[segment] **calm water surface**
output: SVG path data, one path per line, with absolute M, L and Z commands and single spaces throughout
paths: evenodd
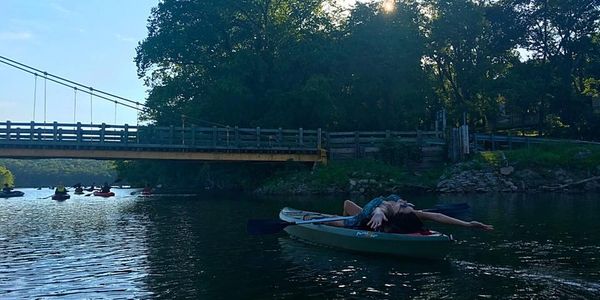
M 279 209 L 284 206 L 335 213 L 340 210 L 342 199 L 322 197 L 302 198 L 281 197 L 265 198 L 227 194 L 210 194 L 194 197 L 139 198 L 130 194 L 131 190 L 115 190 L 118 197 L 110 199 L 76 196 L 62 203 L 40 198 L 52 194 L 50 190 L 26 190 L 23 198 L 0 199 L 0 299 L 162 298 L 167 299 L 331 299 L 464 298 L 600 298 L 600 194 L 566 195 L 551 194 L 537 195 L 409 196 L 412 202 L 423 208 L 439 203 L 468 202 L 472 207 L 472 217 L 495 225 L 496 231 L 490 233 L 430 224 L 430 228 L 453 234 L 458 242 L 447 261 L 431 262 L 355 254 L 303 244 L 282 234 L 258 237 L 245 234 L 246 219 L 275 217 Z M 368 199 L 355 199 L 363 204 Z

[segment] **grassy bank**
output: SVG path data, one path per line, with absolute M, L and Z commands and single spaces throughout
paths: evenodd
M 481 165 L 487 165 L 499 167 L 507 163 L 516 168 L 547 169 L 561 168 L 575 170 L 586 170 L 595 168 L 600 165 L 600 146 L 588 145 L 559 144 L 555 145 L 540 145 L 509 151 L 491 151 L 481 152 L 475 155 L 472 160 Z M 503 161 L 506 157 L 506 162 Z

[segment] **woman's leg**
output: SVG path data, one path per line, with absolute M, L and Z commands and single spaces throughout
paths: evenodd
M 349 200 L 345 200 L 344 203 L 343 216 L 351 216 L 358 215 L 361 211 L 362 213 L 362 208 L 355 203 Z

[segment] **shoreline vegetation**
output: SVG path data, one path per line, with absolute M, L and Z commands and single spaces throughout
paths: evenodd
M 420 170 L 414 161 L 407 161 L 403 158 L 400 162 L 395 163 L 388 161 L 383 157 L 372 159 L 333 161 L 326 165 L 318 165 L 311 167 L 305 164 L 294 163 L 276 164 L 246 164 L 241 166 L 226 164 L 217 164 L 199 163 L 193 167 L 186 163 L 187 168 L 181 168 L 166 162 L 145 162 L 143 166 L 139 163 L 125 162 L 116 163 L 120 177 L 128 180 L 133 186 L 154 185 L 160 184 L 173 191 L 221 190 L 225 191 L 240 190 L 262 194 L 285 195 L 318 195 L 351 194 L 368 196 L 383 194 L 412 192 L 465 193 L 502 192 L 523 193 L 548 191 L 559 192 L 573 192 L 600 191 L 600 147 L 594 146 L 566 145 L 553 145 L 551 146 L 536 146 L 508 151 L 484 151 L 473 154 L 467 160 L 452 164 L 446 163 Z
M 409 192 L 472 193 L 495 192 L 537 192 L 541 191 L 572 192 L 600 191 L 600 147 L 589 146 L 557 145 L 555 146 L 540 146 L 508 151 L 485 151 L 474 154 L 468 160 L 458 163 L 438 166 L 426 171 L 413 170 L 409 168 L 393 166 L 376 160 L 368 160 L 348 162 L 337 162 L 308 171 L 277 175 L 255 190 L 259 194 L 322 194 L 343 193 L 364 195 Z
M 89 185 L 93 183 L 100 184 L 103 182 L 114 182 L 117 174 L 111 161 L 79 159 L 40 159 L 36 160 L 20 159 L 0 159 L 0 184 L 8 183 L 10 186 L 27 187 L 54 186 L 61 182 L 68 186 L 73 185 L 79 182 L 85 185 Z M 2 168 L 6 169 L 8 173 L 5 173 Z
M 437 166 L 425 171 L 391 165 L 375 160 L 369 160 L 346 162 L 336 162 L 312 170 L 275 176 L 256 189 L 257 194 L 324 194 L 341 193 L 370 195 L 392 193 L 415 192 L 462 193 L 504 192 L 532 192 L 547 191 L 570 192 L 600 191 L 600 147 L 594 146 L 564 145 L 553 146 L 539 146 L 507 151 L 485 151 L 474 154 L 467 160 L 462 162 Z

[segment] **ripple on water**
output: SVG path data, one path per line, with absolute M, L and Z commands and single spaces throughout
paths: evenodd
M 144 219 L 134 215 L 122 213 L 128 204 L 112 202 L 86 204 L 76 201 L 58 203 L 41 200 L 28 199 L 28 201 L 5 203 L 0 218 L 4 220 L 0 225 L 0 298 L 64 298 L 69 299 L 144 296 L 152 295 L 144 287 L 145 270 L 147 267 L 147 257 L 144 233 Z M 123 226 L 114 221 L 124 217 L 128 225 Z

